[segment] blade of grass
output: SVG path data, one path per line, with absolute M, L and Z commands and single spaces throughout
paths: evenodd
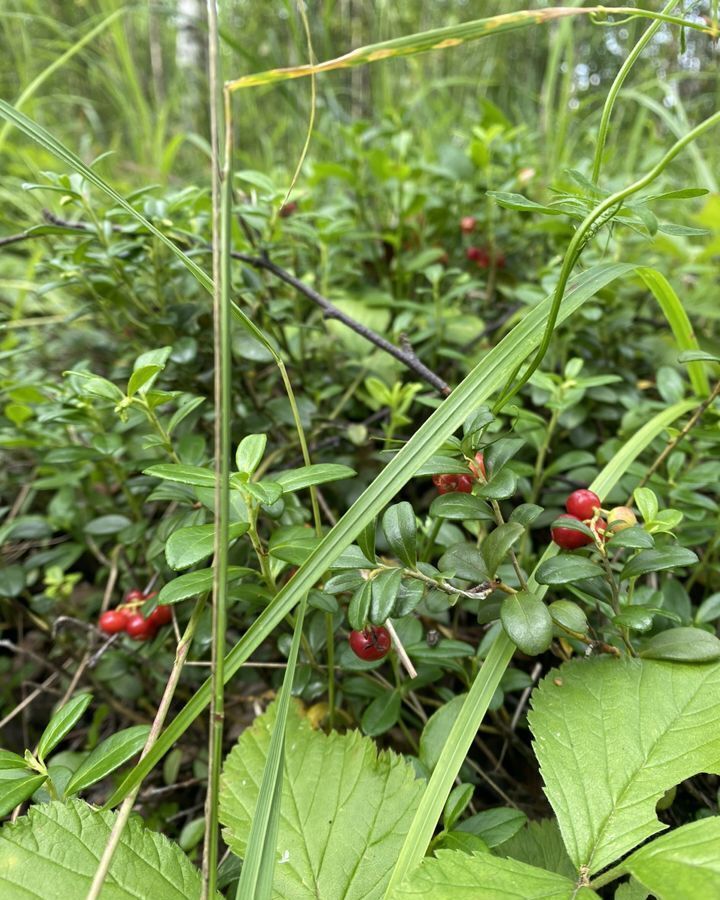
M 516 647 L 503 631 L 498 635 L 475 679 L 457 718 L 451 729 L 407 834 L 385 894 L 386 898 L 421 861 L 424 856 L 455 780 L 490 703 Z M 669 425 L 693 407 L 693 400 L 678 403 L 658 414 L 637 432 L 612 459 L 590 486 L 601 498 L 606 495 L 641 452 Z M 545 595 L 548 586 L 536 584 L 533 573 L 528 581 L 528 589 L 541 598 Z M 557 554 L 559 547 L 551 543 L 536 566 Z
M 609 9 L 601 6 L 584 8 L 574 7 L 556 7 L 535 11 L 520 11 L 426 31 L 358 48 L 342 56 L 313 65 L 304 65 L 270 70 L 241 77 L 228 83 L 227 87 L 232 91 L 261 85 L 265 85 L 334 70 L 349 68 L 382 60 L 459 46 L 481 38 L 533 25 L 542 24 L 569 16 L 589 15 L 600 17 L 609 14 L 652 18 L 694 29 L 715 36 L 714 26 L 647 10 L 622 7 Z
M 277 704 L 277 710 L 256 807 L 254 812 L 240 879 L 237 887 L 236 900 L 252 897 L 255 900 L 268 900 L 272 895 L 272 885 L 276 859 L 276 847 L 280 816 L 286 726 L 306 607 L 306 597 L 302 598 L 299 609 L 286 671 Z
M 698 350 L 700 349 L 689 318 L 678 296 L 664 275 L 652 268 L 638 268 L 638 274 L 657 301 L 673 333 L 679 351 Z M 710 384 L 702 361 L 687 362 L 688 373 L 693 390 L 699 397 L 707 397 L 710 392 Z
M 15 109 L 20 109 L 32 97 L 45 81 L 76 55 L 99 34 L 110 25 L 119 17 L 127 12 L 127 8 L 123 7 L 114 11 L 75 43 L 66 51 L 38 74 L 16 99 L 14 105 Z M 7 120 L 0 131 L 0 151 L 1 153 L 8 133 L 12 125 Z
M 601 116 L 596 143 L 591 179 L 594 184 L 598 183 L 603 154 L 609 128 L 610 117 L 616 100 L 622 86 L 632 67 L 648 44 L 663 24 L 663 20 L 657 19 L 650 25 L 629 54 L 618 72 L 608 92 Z M 670 0 L 662 10 L 664 14 L 670 13 L 671 9 L 678 4 L 679 0 Z
M 468 415 L 501 387 L 510 372 L 527 353 L 527 348 L 537 345 L 550 308 L 551 297 L 539 304 L 501 341 L 492 349 L 420 428 L 338 522 L 253 624 L 230 652 L 226 660 L 226 679 L 231 677 L 350 544 L 365 525 L 374 518 L 446 439 L 460 426 Z M 210 697 L 209 682 L 205 682 L 165 732 L 163 745 L 157 747 L 153 758 L 139 764 L 126 777 L 105 805 L 114 806 L 144 777 L 208 704 Z M 572 315 L 588 299 L 612 281 L 634 271 L 634 266 L 614 263 L 595 267 L 580 275 L 565 296 L 560 313 L 561 322 Z

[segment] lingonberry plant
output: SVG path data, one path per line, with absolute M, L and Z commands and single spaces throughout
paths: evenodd
M 605 8 L 548 8 L 440 28 L 357 50 L 326 64 L 274 69 L 223 83 L 220 62 L 230 64 L 234 12 L 226 10 L 221 54 L 216 4 L 209 4 L 212 139 L 186 142 L 210 153 L 213 185 L 154 187 L 136 184 L 118 190 L 102 177 L 113 158 L 88 163 L 29 117 L 27 106 L 45 74 L 0 111 L 16 132 L 0 131 L 0 152 L 21 133 L 41 147 L 31 166 L 18 154 L 7 168 L 23 233 L 0 239 L 15 304 L 2 348 L 0 446 L 14 453 L 2 476 L 13 489 L 0 530 L 4 661 L 0 812 L 13 820 L 0 830 L 0 896 L 123 896 L 263 898 L 582 897 L 678 898 L 719 895 L 717 789 L 720 668 L 718 557 L 718 395 L 711 265 L 719 224 L 710 129 L 720 122 L 703 89 L 624 95 L 625 81 L 651 40 L 669 85 L 670 43 L 683 31 L 682 85 L 692 85 L 690 56 L 718 33 L 712 8 L 690 17 L 671 1 L 661 11 L 622 10 L 624 28 L 599 41 L 596 22 L 618 23 Z M 370 122 L 337 115 L 341 94 L 323 93 L 323 72 L 513 32 L 509 42 L 557 19 L 547 70 L 537 85 L 493 93 L 450 119 L 425 86 L 413 108 L 436 110 L 423 127 L 396 109 Z M 263 142 L 261 172 L 243 143 L 239 168 L 233 158 L 252 87 L 310 75 L 319 116 L 307 161 L 292 175 Z M 602 45 L 597 108 L 584 102 L 581 129 L 571 111 L 586 71 L 570 62 Z M 163 44 L 150 10 L 154 95 L 161 98 Z M 680 185 L 673 160 L 693 146 L 694 182 Z M 141 131 L 155 120 L 136 90 L 130 123 Z M 86 37 L 108 34 L 123 51 L 118 10 Z M 614 110 L 617 96 L 642 105 L 630 124 Z M 568 23 L 591 17 L 586 44 L 575 45 Z M 259 133 L 276 112 L 265 100 L 250 117 Z M 521 107 L 542 97 L 535 133 Z M 77 58 L 85 38 L 47 71 Z M 121 71 L 132 67 L 133 49 L 124 44 Z M 168 173 L 182 141 L 165 148 Z M 48 171 L 53 156 L 73 173 Z

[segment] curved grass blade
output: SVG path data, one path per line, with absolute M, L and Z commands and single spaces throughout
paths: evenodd
M 679 352 L 700 350 L 689 318 L 678 296 L 665 276 L 655 269 L 649 268 L 638 268 L 638 274 L 657 301 L 673 333 Z M 708 397 L 711 389 L 703 361 L 692 361 L 687 363 L 688 374 L 694 391 L 700 398 Z
M 529 350 L 537 346 L 550 310 L 551 298 L 547 298 L 533 309 L 471 372 L 420 428 L 326 536 L 288 583 L 262 613 L 228 655 L 225 668 L 226 679 L 230 679 L 260 644 L 274 629 L 364 528 L 461 424 L 472 410 L 483 403 L 504 384 L 508 375 Z M 138 784 L 205 708 L 210 700 L 209 681 L 204 683 L 162 735 L 153 749 L 130 773 L 105 805 L 114 806 Z M 614 263 L 594 267 L 575 279 L 563 300 L 560 312 L 560 321 L 567 319 L 591 297 L 609 283 L 634 271 L 634 265 Z
M 455 780 L 485 714 L 490 701 L 516 648 L 503 630 L 495 640 L 469 692 L 460 712 L 449 734 L 406 837 L 385 896 L 390 897 L 393 889 L 399 885 L 424 856 Z M 601 497 L 607 494 L 637 457 L 662 431 L 678 418 L 693 408 L 695 401 L 690 400 L 678 403 L 658 414 L 637 432 L 613 458 L 589 487 Z M 533 573 L 528 581 L 528 588 L 539 597 L 545 596 L 547 586 L 536 583 Z M 536 566 L 556 555 L 560 548 L 551 543 Z
M 125 6 L 114 11 L 75 43 L 64 53 L 56 59 L 31 81 L 29 85 L 24 89 L 14 103 L 15 109 L 20 109 L 35 93 L 45 81 L 81 50 L 116 19 L 128 11 Z M 0 152 L 2 151 L 7 135 L 11 128 L 11 124 L 8 120 L 0 131 Z
M 316 64 L 274 69 L 245 76 L 228 82 L 227 87 L 230 91 L 295 79 L 334 70 L 345 69 L 378 61 L 459 46 L 489 36 L 533 25 L 537 25 L 567 17 L 585 15 L 602 16 L 608 13 L 650 18 L 691 28 L 716 36 L 714 26 L 647 10 L 624 7 L 610 9 L 599 6 L 586 8 L 574 7 L 553 7 L 536 11 L 520 11 L 435 29 L 402 37 L 355 49 L 339 57 Z

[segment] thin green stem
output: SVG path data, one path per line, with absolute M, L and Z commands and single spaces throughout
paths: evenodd
M 219 784 L 222 761 L 224 721 L 224 695 L 225 637 L 227 629 L 227 591 L 229 524 L 229 473 L 231 445 L 232 384 L 231 347 L 231 226 L 232 204 L 232 139 L 231 106 L 228 94 L 224 98 L 225 132 L 223 164 L 220 171 L 220 158 L 223 100 L 216 0 L 208 0 L 209 49 L 212 166 L 213 234 L 213 305 L 215 433 L 215 540 L 213 569 L 211 674 L 212 692 L 210 720 L 208 783 L 205 807 L 205 835 L 202 874 L 202 898 L 206 900 L 216 895 L 219 838 L 218 831 Z
M 655 34 L 663 25 L 663 19 L 656 19 L 642 36 L 624 62 L 617 74 L 608 92 L 603 109 L 597 137 L 591 177 L 593 183 L 597 184 L 602 163 L 602 158 L 609 128 L 610 119 L 616 99 L 624 82 L 632 67 Z M 670 0 L 661 12 L 666 15 L 680 0 Z
M 590 238 L 593 227 L 606 216 L 612 217 L 614 210 L 620 208 L 626 199 L 651 184 L 686 146 L 720 122 L 720 110 L 698 125 L 676 142 L 655 166 L 644 176 L 625 188 L 614 193 L 605 199 L 588 214 L 576 231 L 569 245 L 564 258 L 548 318 L 540 345 L 532 361 L 523 374 L 519 381 L 515 381 L 518 370 L 508 382 L 500 398 L 492 409 L 495 415 L 519 392 L 539 366 L 549 347 L 569 278 L 584 246 Z

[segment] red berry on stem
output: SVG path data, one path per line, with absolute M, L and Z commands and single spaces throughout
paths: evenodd
M 476 217 L 471 216 L 464 216 L 460 221 L 460 227 L 461 231 L 468 234 L 475 230 L 477 223 Z
M 100 629 L 107 634 L 115 634 L 125 630 L 127 619 L 126 613 L 122 610 L 108 610 L 101 615 L 98 622 Z
M 466 493 L 472 493 L 474 481 L 471 475 L 459 475 L 457 478 L 457 482 L 456 491 Z
M 560 526 L 557 526 L 551 529 L 551 535 L 554 542 L 563 549 L 572 550 L 592 543 L 592 538 L 581 532 L 573 529 Z M 577 522 L 581 521 L 577 516 L 565 514 L 558 516 L 558 520 L 571 520 Z
M 349 643 L 352 650 L 360 659 L 367 661 L 376 661 L 385 657 L 391 648 L 391 638 L 388 629 L 383 626 L 369 626 L 361 631 L 353 630 L 349 636 Z
M 143 616 L 139 613 L 135 613 L 128 618 L 125 628 L 126 633 L 135 640 L 140 641 L 144 641 L 153 636 L 155 629 L 151 621 Z
M 583 520 L 592 518 L 596 509 L 600 508 L 601 504 L 599 497 L 592 491 L 585 489 L 581 489 L 573 492 L 569 495 L 566 501 L 566 509 L 569 514 Z
M 168 624 L 172 621 L 172 612 L 169 605 L 158 605 L 148 618 L 147 621 L 151 623 L 154 627 L 158 628 Z
M 126 596 L 125 601 L 129 603 L 145 599 L 145 595 L 142 591 L 138 589 L 134 589 L 129 592 Z

